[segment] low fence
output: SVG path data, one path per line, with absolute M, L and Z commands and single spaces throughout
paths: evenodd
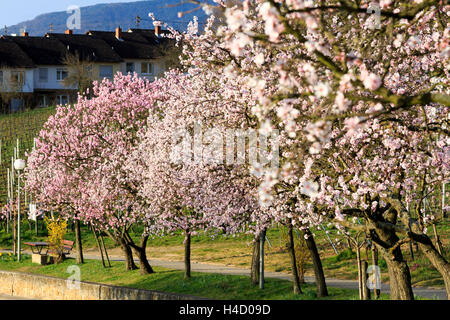
M 199 300 L 203 298 L 188 295 L 168 293 L 163 292 L 122 287 L 82 281 L 75 283 L 67 279 L 58 278 L 49 276 L 32 274 L 19 272 L 3 271 L 0 270 L 0 293 L 19 297 L 49 300 Z

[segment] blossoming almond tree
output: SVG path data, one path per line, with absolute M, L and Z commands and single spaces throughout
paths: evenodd
M 140 183 L 131 179 L 124 167 L 124 160 L 137 141 L 137 132 L 146 123 L 146 119 L 160 93 L 156 84 L 131 75 L 126 76 L 116 75 L 113 82 L 105 80 L 101 83 L 94 83 L 93 98 L 89 99 L 80 96 L 77 103 L 72 106 L 59 106 L 55 115 L 49 118 L 36 141 L 36 146 L 30 154 L 28 162 L 28 186 L 39 202 L 60 210 L 66 214 L 77 213 L 77 218 L 94 225 L 105 232 L 120 245 L 125 255 L 128 269 L 135 268 L 132 256 L 131 247 L 138 255 L 142 272 L 149 273 L 153 271 L 146 258 L 145 249 L 148 235 L 145 231 L 142 236 L 140 245 L 135 244 L 127 232 L 132 224 L 142 222 L 139 199 L 135 196 Z
M 329 169 L 335 169 L 327 158 L 314 161 L 316 168 L 310 178 L 305 163 L 310 155 L 314 157 L 322 153 L 339 155 L 342 148 L 334 142 L 346 134 L 355 134 L 361 124 L 378 119 L 385 125 L 406 127 L 411 133 L 434 132 L 448 137 L 448 115 L 441 112 L 449 106 L 448 86 L 449 30 L 446 18 L 449 8 L 443 1 L 383 1 L 377 6 L 366 1 L 281 1 L 247 0 L 242 1 L 215 1 L 217 5 L 203 4 L 207 11 L 216 14 L 216 29 L 210 28 L 201 36 L 190 39 L 195 49 L 187 58 L 188 64 L 207 68 L 213 66 L 232 76 L 248 76 L 248 84 L 260 90 L 259 103 L 252 111 L 251 117 L 267 127 L 276 127 L 284 130 L 288 139 L 282 142 L 286 163 L 278 173 L 279 181 L 272 179 L 270 184 L 261 184 L 262 200 L 273 200 L 273 192 L 285 183 L 283 176 L 295 175 L 298 179 L 290 182 L 294 198 L 302 200 L 297 202 L 299 218 L 310 224 L 326 218 L 315 204 L 308 204 L 310 196 L 328 188 L 329 181 L 321 176 Z M 393 299 L 412 299 L 407 266 L 397 268 L 391 264 L 390 269 Z M 427 121 L 430 106 L 443 116 L 435 121 Z M 396 189 L 390 186 L 389 195 L 397 194 Z M 279 84 L 273 87 L 272 78 L 277 78 Z M 377 215 L 378 222 L 384 222 L 382 215 Z M 393 259 L 401 264 L 402 258 Z M 426 161 L 418 156 L 416 161 Z M 432 180 L 439 181 L 439 175 Z M 390 163 L 395 159 L 385 159 Z
M 184 44 L 182 62 L 186 67 L 201 73 L 210 73 L 212 69 L 218 74 L 223 73 L 222 78 L 241 79 L 228 87 L 229 95 L 234 91 L 244 90 L 254 92 L 253 101 L 248 99 L 242 102 L 241 112 L 245 115 L 245 124 L 254 128 L 258 128 L 259 132 L 266 135 L 274 131 L 273 125 L 268 120 L 261 123 L 255 113 L 259 114 L 257 100 L 276 91 L 279 85 L 277 75 L 266 70 L 258 75 L 263 79 L 256 79 L 245 74 L 239 75 L 238 70 L 234 70 L 233 66 L 246 67 L 254 62 L 246 58 L 244 53 L 242 59 L 233 57 L 227 47 L 222 45 L 221 40 L 213 33 L 214 19 L 210 19 L 203 34 L 197 34 L 195 24 L 186 35 L 176 35 L 181 37 Z M 277 196 L 272 195 L 271 191 L 275 185 L 282 187 L 277 180 L 278 168 L 274 168 L 262 179 L 258 179 L 260 198 L 264 204 L 281 202 L 275 206 L 280 209 L 285 200 L 279 192 Z M 307 240 L 309 250 L 313 259 L 318 291 L 318 296 L 326 296 L 327 292 L 324 275 L 318 252 L 311 232 L 304 225 L 300 225 L 309 236 Z M 275 211 L 278 215 L 272 215 L 273 208 L 269 207 L 259 211 L 260 215 L 258 220 L 266 221 L 259 226 L 267 226 L 276 221 L 292 226 L 292 214 L 287 210 Z M 298 115 L 298 111 L 289 104 L 285 104 L 276 111 L 289 119 L 289 126 L 295 125 L 294 118 Z M 283 130 L 280 139 L 280 145 L 289 144 L 289 133 Z M 249 164 L 250 170 L 260 176 L 265 169 Z M 257 269 L 258 260 L 254 254 L 252 266 L 252 279 L 257 279 L 253 271 Z M 299 281 L 295 281 L 293 290 L 298 293 L 301 291 Z M 295 256 L 291 254 L 293 266 L 296 265 Z M 259 231 L 263 231 L 265 227 L 261 227 Z M 288 162 L 286 168 L 290 167 Z M 297 269 L 293 267 L 293 272 Z M 255 238 L 259 239 L 259 235 Z M 253 251 L 257 254 L 257 250 Z
M 161 89 L 167 99 L 158 101 L 153 112 L 149 115 L 147 125 L 139 134 L 141 142 L 128 159 L 128 169 L 135 174 L 134 179 L 142 182 L 142 188 L 138 191 L 141 198 L 146 200 L 147 219 L 154 221 L 150 231 L 159 235 L 180 230 L 185 233 L 185 277 L 190 278 L 190 260 L 191 236 L 201 231 L 213 230 L 228 234 L 243 232 L 258 208 L 255 178 L 251 176 L 245 166 L 233 163 L 225 163 L 224 149 L 221 128 L 233 129 L 245 122 L 245 116 L 240 107 L 248 103 L 249 93 L 231 89 L 230 83 L 227 79 L 208 72 L 183 74 L 173 71 L 160 80 Z M 205 128 L 211 129 L 213 133 L 197 128 L 200 124 Z
M 400 246 L 411 241 L 417 242 L 422 251 L 442 276 L 448 292 L 450 277 L 450 265 L 434 246 L 427 234 L 427 226 L 434 221 L 442 218 L 425 211 L 423 205 L 425 198 L 444 181 L 448 180 L 449 176 L 448 166 L 449 138 L 426 132 L 409 131 L 407 127 L 399 125 L 395 126 L 387 125 L 385 121 L 374 120 L 362 124 L 351 133 L 347 132 L 343 137 L 332 143 L 342 151 L 331 148 L 316 156 L 314 161 L 320 163 L 325 156 L 330 167 L 324 168 L 319 165 L 314 168 L 315 174 L 321 185 L 313 200 L 318 207 L 335 214 L 335 220 L 341 225 L 354 230 L 365 231 L 368 236 L 379 248 L 388 266 L 391 281 L 392 295 L 397 298 L 413 298 L 409 270 L 400 250 Z M 448 110 L 442 109 L 436 117 L 448 118 Z M 361 219 L 365 222 L 358 225 L 354 219 Z M 428 120 L 433 116 L 427 111 Z M 421 125 L 421 119 L 415 121 Z

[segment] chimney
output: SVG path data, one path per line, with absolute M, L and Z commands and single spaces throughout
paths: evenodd
M 72 35 L 73 34 L 73 30 L 69 29 L 66 29 L 65 32 L 66 35 Z
M 116 28 L 115 32 L 115 36 L 117 39 L 121 39 L 121 37 L 122 29 L 120 27 L 120 26 Z
M 25 31 L 21 33 L 21 36 L 24 37 L 28 37 L 29 35 L 29 33 Z
M 161 23 L 160 21 L 157 21 L 153 22 L 153 24 L 155 28 L 155 34 L 158 38 L 160 36 L 161 32 Z

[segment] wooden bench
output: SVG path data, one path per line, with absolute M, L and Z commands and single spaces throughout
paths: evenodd
M 63 248 L 63 254 L 66 255 L 70 254 L 73 248 L 74 242 L 74 241 L 67 240 L 63 240 L 64 247 Z

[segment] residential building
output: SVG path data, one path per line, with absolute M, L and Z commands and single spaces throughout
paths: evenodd
M 63 43 L 55 39 L 51 39 L 44 37 L 13 37 L 11 36 L 3 38 L 18 45 L 21 49 L 34 63 L 34 67 L 30 73 L 30 79 L 33 89 L 32 101 L 26 101 L 33 106 L 43 106 L 68 103 L 74 95 L 75 88 L 68 88 L 63 85 L 62 80 L 67 74 L 66 68 L 62 63 L 64 57 L 67 51 Z
M 113 32 L 97 31 L 88 31 L 86 34 L 98 39 L 105 41 L 122 59 L 120 70 L 123 74 L 135 72 L 141 76 L 153 81 L 155 77 L 161 75 L 166 69 L 164 57 L 164 49 L 172 43 L 168 38 L 160 38 L 161 30 L 131 29 L 124 33 L 120 27 Z
M 34 89 L 34 84 L 33 77 L 36 66 L 32 60 L 16 43 L 6 40 L 4 41 L 0 41 L 0 100 L 3 101 L 7 100 L 12 108 L 18 109 L 23 104 L 25 98 L 29 98 L 33 93 Z
M 89 31 L 85 34 L 73 34 L 71 30 L 67 30 L 64 34 L 49 33 L 42 37 L 30 37 L 26 32 L 19 36 L 0 36 L 0 92 L 3 104 L 7 103 L 14 110 L 23 106 L 42 106 L 71 103 L 75 101 L 79 86 L 75 83 L 68 83 L 67 79 L 74 69 L 67 62 L 67 57 L 71 55 L 86 63 L 89 67 L 89 74 L 92 80 L 112 79 L 117 72 L 127 73 L 133 72 L 152 81 L 166 70 L 165 56 L 167 51 L 174 47 L 172 40 L 159 36 L 167 31 L 163 31 L 157 26 L 155 30 L 141 29 L 130 29 L 124 33 L 119 26 L 115 31 Z

